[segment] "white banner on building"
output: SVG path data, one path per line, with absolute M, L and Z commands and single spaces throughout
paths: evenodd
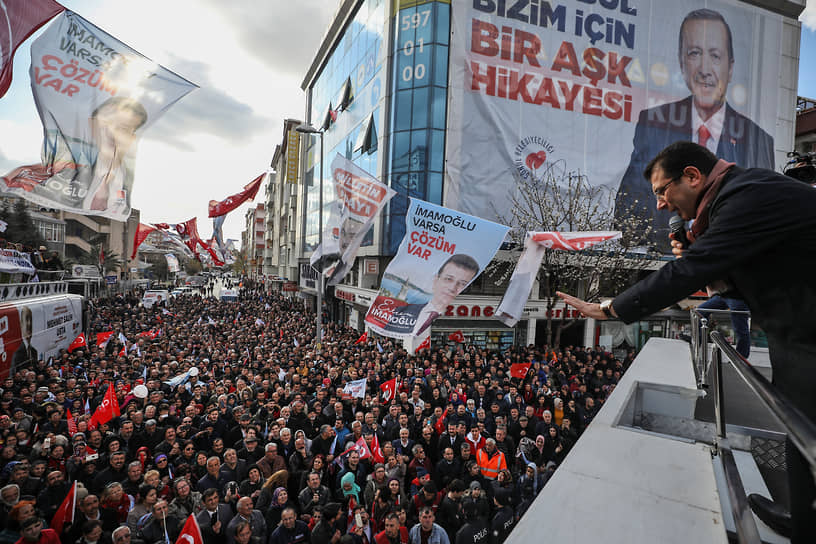
M 593 186 L 603 186 L 616 195 L 616 215 L 621 218 L 633 208 L 655 223 L 657 240 L 666 240 L 668 215 L 655 212 L 655 198 L 642 173 L 649 160 L 668 144 L 681 140 L 703 141 L 717 156 L 745 167 L 774 167 L 774 142 L 778 113 L 784 18 L 743 2 L 709 0 L 592 2 L 569 0 L 558 2 L 505 2 L 497 0 L 464 0 L 451 3 L 452 25 L 445 191 L 445 205 L 488 219 L 510 216 L 511 199 L 518 183 L 529 184 L 546 177 L 575 172 L 586 176 Z M 789 142 L 777 142 L 776 149 L 791 146 Z M 702 135 L 698 129 L 703 123 L 708 128 Z
M 313 252 L 309 263 L 327 277 L 326 285 L 337 285 L 349 271 L 353 264 L 360 246 L 366 234 L 372 226 L 374 219 L 382 208 L 393 196 L 395 192 L 347 159 L 337 154 L 331 164 L 332 179 L 334 179 L 336 199 L 331 206 L 331 212 L 324 230 L 322 245 Z
M 0 179 L 0 189 L 43 206 L 89 215 L 99 215 L 120 221 L 128 219 L 134 181 L 134 165 L 138 143 L 144 131 L 173 104 L 197 86 L 145 57 L 76 14 L 66 10 L 56 18 L 31 46 L 30 79 L 35 102 L 43 124 L 44 136 L 41 164 L 22 166 Z
M 528 232 L 525 241 L 525 249 L 520 257 L 500 305 L 496 311 L 496 317 L 508 326 L 513 328 L 521 317 L 538 273 L 543 258 L 547 249 L 552 249 L 568 251 L 579 251 L 604 241 L 619 238 L 622 234 L 618 231 L 604 231 L 600 232 L 588 231 L 586 232 Z
M 165 256 L 167 262 L 168 272 L 175 273 L 179 272 L 180 268 L 178 258 L 173 254 L 168 253 Z

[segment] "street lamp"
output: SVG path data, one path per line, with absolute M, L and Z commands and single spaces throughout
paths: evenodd
M 322 219 L 323 207 L 323 165 L 324 161 L 323 152 L 323 147 L 324 131 L 321 129 L 317 129 L 307 123 L 303 123 L 294 128 L 297 132 L 307 134 L 318 134 L 320 141 L 320 162 L 319 185 L 319 229 L 318 233 L 319 241 L 319 246 L 322 246 L 323 238 L 323 223 Z M 318 269 L 317 307 L 316 330 L 316 347 L 319 352 L 322 348 L 322 319 L 323 285 L 323 274 Z

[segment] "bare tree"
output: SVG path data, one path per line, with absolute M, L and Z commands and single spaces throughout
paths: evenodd
M 603 295 L 614 295 L 632 282 L 641 270 L 658 268 L 657 251 L 649 247 L 647 241 L 652 234 L 652 228 L 634 208 L 614 228 L 623 232 L 620 239 L 606 241 L 581 251 L 546 250 L 537 276 L 541 297 L 546 300 L 546 337 L 548 345 L 559 345 L 562 332 L 579 321 L 574 318 L 554 320 L 556 302 L 555 291 L 568 292 L 586 300 L 596 300 Z M 511 197 L 512 208 L 509 216 L 500 217 L 503 223 L 513 227 L 510 235 L 515 247 L 509 253 L 513 264 L 522 250 L 525 236 L 527 231 L 603 231 L 612 229 L 614 216 L 614 194 L 607 187 L 591 185 L 585 175 L 572 172 L 559 173 L 557 163 L 536 176 L 523 180 L 516 176 L 517 191 Z M 494 262 L 494 271 L 500 267 L 502 271 L 497 282 L 506 282 L 514 268 Z

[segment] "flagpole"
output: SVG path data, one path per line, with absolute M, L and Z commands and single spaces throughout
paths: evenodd
M 323 187 L 324 153 L 323 149 L 324 137 L 324 131 L 321 129 L 317 129 L 306 123 L 294 127 L 297 132 L 309 134 L 318 134 L 320 141 L 320 164 L 319 187 L 319 209 L 318 218 L 319 222 L 318 241 L 318 247 L 322 246 L 323 240 Z M 322 316 L 323 282 L 323 273 L 318 270 L 316 325 L 316 345 L 317 353 L 320 353 L 322 346 Z

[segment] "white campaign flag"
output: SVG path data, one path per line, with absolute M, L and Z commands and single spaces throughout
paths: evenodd
M 326 285 L 331 286 L 337 285 L 349 271 L 353 264 L 360 246 L 370 229 L 379 211 L 396 193 L 350 161 L 338 154 L 332 162 L 331 169 L 337 199 L 331 205 L 331 213 L 325 226 L 322 245 L 313 252 L 309 264 L 327 277 Z
M 592 246 L 603 241 L 620 238 L 621 231 L 588 231 L 586 232 L 528 232 L 525 241 L 525 249 L 520 257 L 503 298 L 496 312 L 496 318 L 508 326 L 513 327 L 521 317 L 524 305 L 528 299 L 546 250 L 551 249 L 570 251 L 578 251 Z
M 432 322 L 445 313 L 454 300 L 489 264 L 505 238 L 508 227 L 420 200 L 412 198 L 406 216 L 406 232 L 397 252 L 384 273 L 380 289 L 365 318 L 366 326 L 379 335 L 403 339 L 425 337 Z
M 130 214 L 136 153 L 139 141 L 145 130 L 161 117 L 168 108 L 197 86 L 150 60 L 73 12 L 64 10 L 31 45 L 31 87 L 44 130 L 41 164 L 21 166 L 0 179 L 0 190 L 49 208 L 56 208 L 86 215 L 98 215 L 124 222 Z
M 343 390 L 344 394 L 346 394 L 352 397 L 360 398 L 364 398 L 365 396 L 367 378 L 351 381 L 346 384 Z

